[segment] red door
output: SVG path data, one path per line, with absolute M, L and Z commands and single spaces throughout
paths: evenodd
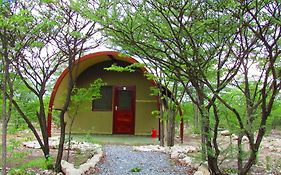
M 113 134 L 134 134 L 135 111 L 135 94 L 136 90 L 135 86 L 117 86 L 119 87 L 114 87 L 114 98 L 113 127 Z

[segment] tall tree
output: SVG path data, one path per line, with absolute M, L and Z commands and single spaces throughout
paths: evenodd
M 105 4 L 99 4 L 98 2 L 94 1 L 90 3 L 84 0 L 80 1 L 74 1 L 60 0 L 53 2 L 49 3 L 46 7 L 47 11 L 52 11 L 51 19 L 53 19 L 62 26 L 59 30 L 58 35 L 54 36 L 53 38 L 55 42 L 54 44 L 59 50 L 62 55 L 67 58 L 68 78 L 68 83 L 67 88 L 65 94 L 65 99 L 62 99 L 63 103 L 62 107 L 59 114 L 60 124 L 60 136 L 59 149 L 56 161 L 55 170 L 60 173 L 61 169 L 61 162 L 63 154 L 64 143 L 65 139 L 65 128 L 66 124 L 64 120 L 64 116 L 68 109 L 71 101 L 71 95 L 77 79 L 79 66 L 80 57 L 87 51 L 90 49 L 93 49 L 99 46 L 103 39 L 100 36 L 100 26 L 95 20 L 96 16 L 100 15 L 100 11 L 107 7 Z M 86 17 L 93 19 L 89 20 L 84 17 Z M 90 7 L 91 11 L 86 10 Z
M 278 93 L 281 88 L 280 74 L 281 36 L 281 3 L 278 1 L 256 1 L 254 2 L 242 2 L 239 4 L 242 15 L 236 16 L 241 22 L 242 27 L 240 31 L 237 40 L 238 47 L 234 50 L 236 56 L 241 62 L 241 67 L 239 75 L 235 79 L 234 84 L 240 91 L 245 100 L 245 111 L 241 111 L 233 107 L 233 104 L 227 103 L 227 100 L 219 98 L 220 101 L 231 111 L 235 114 L 240 129 L 237 146 L 238 150 L 238 164 L 239 174 L 243 175 L 248 173 L 252 165 L 255 163 L 261 142 L 266 130 L 266 124 L 272 110 L 273 105 Z M 243 136 L 247 137 L 249 141 L 249 154 L 245 157 L 242 140 Z
M 215 173 L 220 174 L 221 172 L 216 161 L 219 154 L 218 145 L 214 144 L 215 154 L 208 150 L 213 150 L 210 126 L 210 110 L 217 98 L 215 94 L 220 92 L 232 79 L 236 74 L 240 66 L 238 59 L 232 57 L 232 49 L 235 40 L 238 34 L 239 22 L 236 22 L 227 7 L 233 4 L 227 4 L 211 2 L 169 1 L 152 1 L 148 0 L 135 2 L 125 1 L 120 5 L 113 5 L 112 12 L 108 14 L 105 25 L 111 42 L 119 46 L 128 53 L 132 55 L 137 55 L 157 64 L 164 69 L 170 70 L 170 74 L 174 74 L 175 80 L 182 84 L 190 98 L 198 107 L 202 118 L 202 156 L 206 155 L 210 169 Z M 216 91 L 212 94 L 210 89 L 204 85 L 206 80 Z M 213 137 L 213 143 L 216 143 L 217 131 L 218 125 L 216 125 Z
M 9 12 L 9 16 L 4 17 L 6 24 L 6 33 L 2 37 L 7 41 L 12 42 L 9 46 L 9 56 L 10 62 L 14 69 L 25 85 L 32 93 L 34 93 L 38 100 L 39 110 L 35 109 L 40 127 L 42 139 L 29 118 L 31 118 L 22 108 L 21 103 L 14 99 L 10 99 L 18 112 L 25 121 L 30 129 L 31 129 L 39 144 L 43 152 L 46 159 L 48 159 L 49 155 L 48 135 L 47 133 L 45 107 L 43 102 L 46 89 L 46 85 L 50 79 L 50 76 L 56 71 L 58 67 L 63 61 L 59 54 L 48 49 L 50 40 L 51 33 L 54 34 L 53 29 L 55 23 L 49 20 L 45 14 L 44 15 L 37 13 L 33 14 L 42 4 L 38 2 L 31 2 L 17 1 Z
M 16 109 L 26 122 L 38 141 L 46 159 L 49 159 L 49 153 L 48 136 L 46 123 L 46 113 L 44 101 L 46 94 L 48 84 L 51 80 L 52 75 L 57 71 L 62 64 L 66 63 L 70 71 L 69 91 L 66 95 L 66 101 L 60 116 L 62 128 L 60 144 L 60 149 L 57 160 L 57 170 L 60 171 L 60 162 L 63 151 L 64 136 L 65 134 L 64 130 L 65 124 L 63 119 L 64 114 L 68 107 L 70 99 L 70 94 L 75 81 L 72 71 L 75 59 L 80 57 L 87 50 L 98 46 L 101 40 L 95 38 L 100 27 L 95 22 L 83 20 L 83 17 L 77 13 L 72 9 L 83 10 L 84 1 L 75 2 L 71 1 L 36 1 L 32 2 L 18 1 L 13 7 L 15 11 L 8 11 L 10 15 L 2 14 L 1 19 L 1 24 L 6 33 L 1 31 L 1 36 L 5 42 L 9 42 L 9 48 L 7 49 L 11 53 L 9 57 L 11 64 L 25 85 L 38 99 L 39 109 L 35 109 L 40 127 L 41 134 L 36 130 L 30 119 L 31 118 L 23 109 L 20 103 L 15 99 L 10 99 Z M 96 7 L 97 3 L 93 3 L 93 7 Z M 93 15 L 88 12 L 87 15 Z
M 0 49 L 1 47 L 0 56 L 2 64 L 2 69 L 1 73 L 3 73 L 1 77 L 1 82 L 0 87 L 1 85 L 2 105 L 2 174 L 6 174 L 7 172 L 6 168 L 7 164 L 6 160 L 7 152 L 7 133 L 8 123 L 11 117 L 12 111 L 13 90 L 12 73 L 13 69 L 12 68 L 12 61 L 14 56 L 22 51 L 24 47 L 22 45 L 25 45 L 28 41 L 23 39 L 21 45 L 16 45 L 20 43 L 17 42 L 17 36 L 19 36 L 17 32 L 20 28 L 24 28 L 25 22 L 28 22 L 30 20 L 29 16 L 25 16 L 25 10 L 18 10 L 18 4 L 12 4 L 8 2 L 1 2 L 0 7 L 1 10 L 0 15 Z
M 185 88 L 180 85 L 176 80 L 173 73 L 164 69 L 155 62 L 151 62 L 149 63 L 145 63 L 146 67 L 151 70 L 149 71 L 152 73 L 145 75 L 150 79 L 154 80 L 156 83 L 156 87 L 152 90 L 156 92 L 156 94 L 159 98 L 160 107 L 159 111 L 160 127 L 160 145 L 163 146 L 165 145 L 170 146 L 174 146 L 176 121 L 176 116 L 178 115 L 183 118 L 182 111 L 180 103 L 183 99 L 185 92 Z M 184 119 L 180 118 L 180 124 L 182 125 L 183 120 Z M 180 131 L 180 135 L 183 134 L 181 130 Z M 145 62 L 145 60 L 142 61 Z
M 6 172 L 7 164 L 7 159 L 6 161 L 7 153 L 7 133 L 8 121 L 10 117 L 9 113 L 7 109 L 8 104 L 7 106 L 8 97 L 6 93 L 7 92 L 9 88 L 8 84 L 9 78 L 10 65 L 10 61 L 8 56 L 7 45 L 2 45 L 3 55 L 1 52 L 1 57 L 3 65 L 4 70 L 3 71 L 3 76 L 1 77 L 1 81 L 2 99 L 2 113 L 1 117 L 2 121 L 2 165 L 2 174 L 5 175 L 6 175 L 7 171 Z M 6 44 L 6 42 L 3 43 Z
M 108 1 L 113 4 L 110 13 L 104 13 L 106 18 L 103 23 L 106 27 L 106 35 L 109 35 L 110 41 L 121 48 L 123 52 L 144 58 L 151 62 L 154 62 L 173 73 L 179 82 L 186 88 L 186 92 L 192 101 L 197 105 L 201 115 L 202 155 L 206 156 L 209 167 L 213 174 L 223 174 L 218 162 L 219 160 L 220 150 L 217 143 L 218 129 L 220 122 L 220 112 L 217 105 L 222 104 L 227 106 L 220 97 L 225 87 L 229 86 L 233 82 L 239 71 L 246 67 L 244 60 L 255 55 L 257 46 L 268 53 L 266 57 L 269 61 L 264 66 L 265 70 L 260 83 L 267 86 L 262 87 L 261 96 L 264 102 L 260 102 L 264 108 L 262 113 L 264 116 L 261 123 L 259 131 L 259 136 L 264 135 L 264 126 L 267 117 L 270 112 L 278 87 L 275 64 L 279 58 L 280 46 L 280 41 L 279 37 L 280 33 L 280 3 L 276 1 L 271 2 L 244 2 L 222 1 L 218 2 L 212 1 L 177 1 L 146 0 L 142 1 L 124 1 L 120 4 L 115 1 Z M 253 149 L 252 153 L 243 169 L 239 168 L 240 174 L 246 174 L 251 167 L 259 146 L 262 136 L 258 138 L 256 144 L 250 141 Z M 255 42 L 259 40 L 265 46 L 261 46 Z M 248 34 L 243 40 L 240 34 Z M 253 130 L 247 131 L 249 135 L 253 134 Z M 241 132 L 247 128 L 241 126 Z M 214 125 L 210 122 L 214 119 Z M 245 47 L 244 41 L 248 47 Z M 259 62 L 264 63 L 260 59 Z M 237 115 L 237 120 L 240 120 Z

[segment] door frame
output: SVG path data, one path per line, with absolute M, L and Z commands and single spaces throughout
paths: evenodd
M 121 134 L 116 132 L 116 110 L 115 106 L 117 105 L 118 100 L 116 96 L 117 95 L 117 91 L 125 87 L 131 91 L 132 91 L 132 100 L 131 104 L 132 112 L 132 120 L 131 124 L 132 128 L 132 132 L 127 134 L 134 135 L 135 133 L 135 119 L 136 103 L 136 86 L 134 85 L 125 85 L 123 86 L 113 86 L 113 119 L 112 130 L 112 134 Z

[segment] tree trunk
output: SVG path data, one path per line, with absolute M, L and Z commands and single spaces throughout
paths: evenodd
M 2 102 L 2 174 L 5 175 L 7 174 L 7 129 L 8 125 L 9 117 L 7 113 L 7 107 L 8 93 L 7 95 L 8 88 L 7 86 L 9 82 L 9 64 L 7 48 L 4 48 L 4 53 L 5 53 L 3 61 L 4 65 L 4 76 L 2 84 L 2 93 L 3 97 Z M 12 95 L 11 93 L 10 96 Z M 10 116 L 10 111 L 9 114 Z
M 175 111 L 172 109 L 170 109 L 168 113 L 168 118 L 166 128 L 167 126 L 167 146 L 174 146 L 175 130 Z
M 65 130 L 66 124 L 64 120 L 64 116 L 67 110 L 70 103 L 71 93 L 73 86 L 71 86 L 69 90 L 68 88 L 68 92 L 66 100 L 63 108 L 60 113 L 60 131 L 60 139 L 59 143 L 58 152 L 56 160 L 55 169 L 56 172 L 60 172 L 62 171 L 61 162 L 63 155 L 64 148 L 65 136 Z
M 239 175 L 246 175 L 249 171 L 252 166 L 255 162 L 257 157 L 257 151 L 253 151 L 252 149 L 251 154 L 247 162 L 243 168 L 239 171 Z
M 64 146 L 65 136 L 65 128 L 66 124 L 64 120 L 64 114 L 66 113 L 61 112 L 60 117 L 60 128 L 61 126 L 60 133 L 60 139 L 59 144 L 57 157 L 55 167 L 55 171 L 57 172 L 61 172 L 62 167 L 61 166 L 61 162 L 63 155 Z
M 245 134 L 240 134 L 237 141 L 238 151 L 237 157 L 237 161 L 238 171 L 241 172 L 243 168 L 242 166 L 243 164 L 243 162 L 242 155 L 243 157 L 242 153 L 243 155 L 242 144 L 242 138 L 244 135 Z
M 199 127 L 199 110 L 197 106 L 193 103 L 194 115 L 194 128 L 198 129 Z
M 71 146 L 71 142 L 72 138 L 71 140 L 72 132 L 72 127 L 74 123 L 75 117 L 77 115 L 79 107 L 81 106 L 79 105 L 78 105 L 75 110 L 75 114 L 71 117 L 71 121 L 69 126 L 68 139 L 68 144 L 67 155 L 66 160 L 69 161 L 70 152 Z
M 60 113 L 60 138 L 58 152 L 56 160 L 55 169 L 56 172 L 60 172 L 62 171 L 61 162 L 63 154 L 64 149 L 65 135 L 65 130 L 66 124 L 64 120 L 64 116 L 70 104 L 71 98 L 71 93 L 74 87 L 75 83 L 75 81 L 73 77 L 73 60 L 75 60 L 70 54 L 69 58 L 73 58 L 74 59 L 69 59 L 68 65 L 69 73 L 69 77 L 66 96 L 64 103 L 64 104 Z
M 207 159 L 207 150 L 206 145 L 207 133 L 205 133 L 206 120 L 204 109 L 199 109 L 201 114 L 200 116 L 201 132 L 201 157 L 202 161 L 208 160 Z
M 71 144 L 71 139 L 72 141 L 71 136 L 72 135 L 71 128 L 68 134 L 68 140 L 67 138 L 68 142 L 67 149 L 67 154 L 66 161 L 69 161 L 70 154 Z
M 160 134 L 159 132 L 160 136 L 160 146 L 164 146 L 165 144 L 165 142 L 164 138 L 165 140 L 165 134 L 164 136 L 165 131 L 164 122 L 164 113 L 162 104 L 159 105 L 161 105 L 160 108 Z
M 7 130 L 6 109 L 6 98 L 3 97 L 2 112 L 2 175 L 6 175 L 7 173 Z
M 165 133 L 164 135 L 165 131 L 164 122 L 163 120 L 160 120 L 160 134 L 159 132 L 160 136 L 160 146 L 164 146 L 165 144 Z
M 42 93 L 39 97 L 39 101 L 40 105 L 39 114 L 37 114 L 38 116 L 41 132 L 44 145 L 43 151 L 46 159 L 48 159 L 50 157 L 49 152 L 50 151 L 49 146 L 49 139 L 47 129 L 47 125 L 45 111 L 44 104 L 43 95 Z
M 17 111 L 21 116 L 27 124 L 30 129 L 33 133 L 38 142 L 45 157 L 46 159 L 48 156 L 48 152 L 45 151 L 47 150 L 43 148 L 45 147 L 37 131 L 29 119 L 23 112 L 20 108 L 16 101 L 14 100 L 12 100 L 12 102 L 14 106 Z
M 208 155 L 208 166 L 211 171 L 211 174 L 218 175 L 223 175 L 223 174 L 220 170 L 218 166 L 218 162 L 217 158 Z
M 209 169 L 210 169 L 212 174 L 218 175 L 222 175 L 223 174 L 220 170 L 218 166 L 218 161 L 216 153 L 212 144 L 212 140 L 210 135 L 211 135 L 210 125 L 209 112 L 205 110 L 203 111 L 202 109 L 203 113 L 202 115 L 201 113 L 202 118 L 204 119 L 202 125 L 203 130 L 202 137 L 204 139 L 205 145 L 206 148 L 205 148 L 208 164 Z

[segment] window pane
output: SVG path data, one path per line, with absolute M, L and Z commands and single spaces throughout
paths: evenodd
M 101 98 L 99 99 L 93 100 L 93 110 L 112 110 L 112 86 L 103 86 L 101 89 Z
M 117 91 L 119 92 L 119 96 L 118 103 L 119 110 L 130 110 L 131 108 L 131 91 L 130 91 L 120 90 L 122 91 Z

